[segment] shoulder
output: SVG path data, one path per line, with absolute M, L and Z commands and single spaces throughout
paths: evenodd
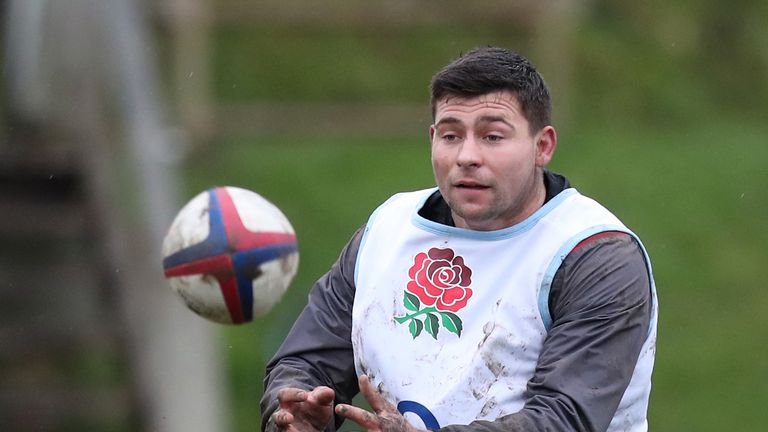
M 553 320 L 573 313 L 582 308 L 594 310 L 606 307 L 616 312 L 643 304 L 649 304 L 652 296 L 651 277 L 645 253 L 637 239 L 628 233 L 620 231 L 605 231 L 594 234 L 578 243 L 567 255 L 555 276 L 550 294 L 549 305 Z

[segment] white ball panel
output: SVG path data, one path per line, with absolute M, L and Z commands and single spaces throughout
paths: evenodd
M 194 197 L 191 201 L 180 210 L 173 222 L 163 242 L 162 249 L 163 256 L 166 257 L 182 249 L 204 241 L 208 237 L 209 231 L 209 196 L 208 192 L 204 192 Z
M 232 324 L 231 318 L 218 282 L 212 275 L 191 275 L 171 278 L 169 280 L 172 289 L 192 311 L 200 315 L 216 322 L 227 324 Z
M 235 207 L 243 222 L 243 224 L 249 231 L 267 231 L 289 233 L 294 233 L 290 223 L 283 213 L 273 204 L 258 194 L 245 189 L 234 187 L 228 187 L 226 188 L 233 200 Z
M 261 267 L 262 272 L 261 276 L 253 280 L 253 315 L 256 317 L 266 314 L 280 299 L 290 284 L 298 269 L 299 253 L 292 253 L 281 258 L 262 264 Z

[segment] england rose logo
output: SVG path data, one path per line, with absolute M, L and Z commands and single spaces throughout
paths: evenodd
M 427 253 L 421 252 L 415 256 L 414 263 L 409 271 L 410 280 L 407 285 L 403 300 L 405 308 L 409 311 L 414 312 L 404 316 L 394 317 L 395 321 L 401 324 L 408 322 L 411 335 L 415 338 L 424 330 L 436 339 L 441 324 L 446 329 L 460 337 L 462 330 L 462 322 L 456 312 L 465 307 L 472 294 L 470 287 L 472 271 L 464 262 L 463 257 L 455 255 L 452 249 L 431 248 Z

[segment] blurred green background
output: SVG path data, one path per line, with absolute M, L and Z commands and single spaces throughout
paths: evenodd
M 433 186 L 426 129 L 430 126 L 428 85 L 431 75 L 462 52 L 479 45 L 498 45 L 516 49 L 533 61 L 552 88 L 559 145 L 550 168 L 566 175 L 581 192 L 602 202 L 642 238 L 652 258 L 660 303 L 659 334 L 649 417 L 651 431 L 763 431 L 768 421 L 768 318 L 768 291 L 765 287 L 768 232 L 763 221 L 768 215 L 768 2 L 760 0 L 718 1 L 580 1 L 468 2 L 453 0 L 396 1 L 379 4 L 358 0 L 324 2 L 203 0 L 211 20 L 206 35 L 207 74 L 172 70 L 177 47 L 164 12 L 148 13 L 165 95 L 169 95 L 171 114 L 182 118 L 185 85 L 202 76 L 209 112 L 202 122 L 182 125 L 198 132 L 182 163 L 184 201 L 215 185 L 241 186 L 258 192 L 277 204 L 294 224 L 300 243 L 300 270 L 291 288 L 272 312 L 247 325 L 232 327 L 213 325 L 222 335 L 216 348 L 225 354 L 227 387 L 235 431 L 257 429 L 264 367 L 302 308 L 312 283 L 328 269 L 345 243 L 376 206 L 395 192 Z M 124 364 L 96 358 L 79 365 L 85 380 L 125 381 Z M 107 430 L 80 426 L 68 430 Z M 119 425 L 108 430 L 131 430 Z
M 444 8 L 456 7 L 447 22 L 418 20 L 391 25 L 300 25 L 230 20 L 214 29 L 212 85 L 217 103 L 291 104 L 283 128 L 220 134 L 192 154 L 186 167 L 189 196 L 214 184 L 240 185 L 258 191 L 280 206 L 295 225 L 301 246 L 301 269 L 290 291 L 272 313 L 247 326 L 226 329 L 237 430 L 250 430 L 257 421 L 263 367 L 305 302 L 308 288 L 329 266 L 355 229 L 365 222 L 368 213 L 393 192 L 432 186 L 428 141 L 428 83 L 431 75 L 461 52 L 478 45 L 493 44 L 514 48 L 531 58 L 551 83 L 568 83 L 568 89 L 552 86 L 560 145 L 550 168 L 566 174 L 580 191 L 601 201 L 642 237 L 652 257 L 660 302 L 660 326 L 649 419 L 653 431 L 760 431 L 768 424 L 768 320 L 768 291 L 765 286 L 768 233 L 763 221 L 768 214 L 768 123 L 768 4 L 759 1 L 719 2 L 711 1 L 641 2 L 592 1 L 585 5 L 555 48 L 541 47 L 537 40 L 550 24 L 545 9 L 536 28 L 518 20 L 462 19 L 462 3 L 448 2 Z M 396 119 L 371 117 L 362 125 L 341 114 L 332 128 L 315 129 L 318 114 L 327 104 L 410 106 L 416 118 L 401 126 Z M 442 8 L 441 2 L 425 2 L 425 8 Z M 561 93 L 567 93 L 567 107 L 561 103 Z
M 649 417 L 652 431 L 760 431 L 768 421 L 768 328 L 764 314 L 768 309 L 768 292 L 765 287 L 768 234 L 763 222 L 768 213 L 768 124 L 768 7 L 765 2 L 631 2 L 589 1 L 562 46 L 568 63 L 568 106 L 562 106 L 557 87 L 552 91 L 560 144 L 551 168 L 565 174 L 584 193 L 600 200 L 643 238 L 652 258 L 661 307 L 657 358 Z M 277 203 L 294 223 L 301 243 L 301 267 L 293 287 L 276 310 L 251 325 L 226 330 L 238 430 L 249 430 L 257 421 L 262 369 L 304 303 L 309 286 L 331 265 L 339 250 L 376 205 L 395 191 L 432 186 L 427 135 L 428 82 L 432 74 L 461 52 L 478 45 L 491 44 L 514 48 L 531 57 L 547 80 L 567 81 L 536 56 L 545 56 L 534 38 L 538 33 L 518 22 L 466 20 L 457 9 L 449 22 L 370 28 L 364 25 L 290 27 L 264 22 L 255 25 L 233 22 L 215 28 L 213 87 L 217 102 L 303 103 L 283 130 L 220 135 L 192 155 L 187 166 L 189 195 L 213 184 L 239 185 L 256 190 Z M 367 118 L 369 132 L 341 116 L 332 130 L 313 131 L 315 108 L 325 103 L 422 105 L 422 116 L 403 127 L 387 118 Z

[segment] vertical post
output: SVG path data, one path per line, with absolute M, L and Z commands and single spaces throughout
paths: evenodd
M 126 142 L 136 202 L 141 210 L 139 215 L 147 242 L 142 244 L 141 237 L 127 240 L 127 263 L 135 273 L 128 276 L 130 285 L 123 295 L 126 318 L 131 327 L 141 386 L 148 401 L 148 430 L 169 432 L 222 431 L 229 429 L 224 413 L 225 397 L 222 387 L 221 365 L 216 350 L 214 327 L 184 308 L 171 294 L 163 278 L 161 268 L 160 243 L 179 205 L 177 185 L 178 175 L 176 164 L 181 149 L 172 145 L 161 101 L 149 41 L 135 0 L 105 0 L 94 3 L 104 21 L 105 60 L 111 68 L 107 73 L 118 99 L 126 135 Z
M 537 65 L 544 75 L 552 91 L 556 117 L 560 125 L 566 125 L 571 121 L 572 113 L 572 88 L 574 81 L 573 36 L 583 16 L 591 6 L 591 1 L 551 0 L 545 0 L 537 5 L 533 28 L 534 34 L 534 45 L 533 50 L 537 57 Z
M 168 21 L 170 22 L 172 35 L 173 77 L 175 92 L 176 109 L 182 126 L 189 134 L 193 143 L 207 141 L 213 133 L 213 113 L 211 108 L 209 92 L 210 78 L 209 68 L 210 48 L 209 37 L 211 22 L 211 12 L 207 0 L 166 0 L 168 9 Z

